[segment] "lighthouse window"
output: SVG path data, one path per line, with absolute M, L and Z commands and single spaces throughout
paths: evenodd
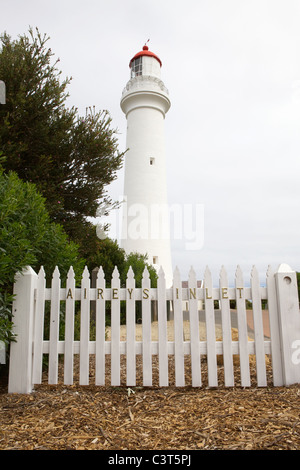
M 158 256 L 153 256 L 153 264 L 158 264 Z
M 142 57 L 139 57 L 133 61 L 131 67 L 131 76 L 132 78 L 139 75 L 142 75 Z
M 150 158 L 150 165 L 154 165 L 155 161 L 155 158 L 151 157 Z

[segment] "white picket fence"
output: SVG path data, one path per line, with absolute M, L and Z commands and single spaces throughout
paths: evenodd
M 223 356 L 224 386 L 231 387 L 235 386 L 233 355 L 239 355 L 240 386 L 251 387 L 249 356 L 254 355 L 256 360 L 256 386 L 263 387 L 267 385 L 266 357 L 271 357 L 273 385 L 277 386 L 300 383 L 300 320 L 296 274 L 288 265 L 281 265 L 275 274 L 269 267 L 264 288 L 260 285 L 258 273 L 254 266 L 251 273 L 250 287 L 245 287 L 242 270 L 237 268 L 233 287 L 229 287 L 226 271 L 221 269 L 218 287 L 214 287 L 210 269 L 205 270 L 202 287 L 198 288 L 195 270 L 190 270 L 187 288 L 183 288 L 179 270 L 174 271 L 173 286 L 166 289 L 164 273 L 160 270 L 156 289 L 151 287 L 148 270 L 144 271 L 141 288 L 136 288 L 133 270 L 129 269 L 125 288 L 120 286 L 119 272 L 115 268 L 111 281 L 111 287 L 107 287 L 102 267 L 99 269 L 96 285 L 92 289 L 88 269 L 84 270 L 80 287 L 75 287 L 74 269 L 70 268 L 65 287 L 61 287 L 59 269 L 54 270 L 51 288 L 47 288 L 43 267 L 37 275 L 30 267 L 17 275 L 14 291 L 16 296 L 13 306 L 14 322 L 17 341 L 11 343 L 9 381 L 9 393 L 31 393 L 35 384 L 41 384 L 43 355 L 48 355 L 48 384 L 58 384 L 59 356 L 63 355 L 63 381 L 66 385 L 74 383 L 74 357 L 79 354 L 79 385 L 89 385 L 90 355 L 95 357 L 95 384 L 101 386 L 107 385 L 105 365 L 106 357 L 110 356 L 110 385 L 121 386 L 121 356 L 126 355 L 126 387 L 136 385 L 136 355 L 142 355 L 142 386 L 153 386 L 152 358 L 157 355 L 159 368 L 159 386 L 169 386 L 169 356 L 174 355 L 175 387 L 185 387 L 185 357 L 190 356 L 192 387 L 203 386 L 202 376 L 203 358 L 206 362 L 208 387 L 219 386 L 217 355 Z M 158 341 L 151 341 L 151 305 L 153 301 L 157 302 L 158 328 Z M 238 340 L 232 341 L 230 300 L 236 300 Z M 120 341 L 120 301 L 126 301 L 126 341 Z M 136 301 L 142 301 L 142 341 L 136 341 Z M 262 315 L 262 300 L 266 300 L 269 314 L 270 339 L 264 338 Z M 206 340 L 200 340 L 198 301 L 203 301 L 206 326 Z M 167 303 L 172 307 L 174 318 L 174 340 L 168 342 L 167 331 Z M 246 310 L 246 299 L 252 303 L 254 338 L 249 341 Z M 186 341 L 183 334 L 183 306 L 187 303 L 189 310 L 190 340 Z M 80 341 L 74 341 L 74 330 L 75 304 L 80 301 Z M 221 313 L 222 339 L 217 341 L 214 308 L 217 299 Z M 90 341 L 91 301 L 95 307 L 96 340 Z M 110 301 L 111 337 L 107 340 L 105 334 L 106 304 Z M 46 301 L 50 301 L 50 311 L 49 340 L 44 339 Z M 65 311 L 65 340 L 59 339 L 62 303 Z

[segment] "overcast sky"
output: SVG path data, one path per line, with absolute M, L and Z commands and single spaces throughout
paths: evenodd
M 204 208 L 203 228 L 204 236 L 203 246 L 195 250 L 188 249 L 187 239 L 172 239 L 172 254 L 174 269 L 177 264 L 185 279 L 192 264 L 200 279 L 207 264 L 211 268 L 216 284 L 220 267 L 224 265 L 232 282 L 237 264 L 243 268 L 246 280 L 253 265 L 258 268 L 263 283 L 268 264 L 276 269 L 280 263 L 288 263 L 294 270 L 300 270 L 300 0 L 136 0 L 54 0 L 50 1 L 38 0 L 1 0 L 0 30 L 15 37 L 28 31 L 29 26 L 36 27 L 51 38 L 48 44 L 60 61 L 59 66 L 65 76 L 72 76 L 69 104 L 77 106 L 83 116 L 86 107 L 95 105 L 97 110 L 108 109 L 113 119 L 113 127 L 118 128 L 120 150 L 126 150 L 126 120 L 120 108 L 121 93 L 129 78 L 129 61 L 149 38 L 148 47 L 162 59 L 162 78 L 170 94 L 171 108 L 166 117 L 167 170 L 169 204 Z M 123 197 L 123 170 L 108 192 L 115 198 Z M 112 236 L 118 232 L 116 217 L 112 217 Z

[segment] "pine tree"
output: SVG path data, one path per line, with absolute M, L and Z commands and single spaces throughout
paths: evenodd
M 46 206 L 52 220 L 63 225 L 70 237 L 80 243 L 86 237 L 88 232 L 94 233 L 94 229 L 88 221 L 88 217 L 95 217 L 100 204 L 107 203 L 106 187 L 116 178 L 116 173 L 122 165 L 124 154 L 118 151 L 117 138 L 117 131 L 111 128 L 111 117 L 107 111 L 96 111 L 90 108 L 85 117 L 79 116 L 78 111 L 75 107 L 67 108 L 66 101 L 68 97 L 67 88 L 72 78 L 61 79 L 61 73 L 57 67 L 59 59 L 55 60 L 53 52 L 47 46 L 50 37 L 40 34 L 39 30 L 29 29 L 29 35 L 20 35 L 16 41 L 5 33 L 0 37 L 0 78 L 6 83 L 6 105 L 0 106 L 0 149 L 7 160 L 2 164 L 6 172 L 10 170 L 15 171 L 22 180 L 34 183 L 39 191 L 46 199 Z M 114 203 L 109 201 L 112 208 Z

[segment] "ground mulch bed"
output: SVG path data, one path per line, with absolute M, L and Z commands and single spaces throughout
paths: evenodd
M 28 395 L 7 394 L 7 383 L 3 380 L 0 389 L 0 450 L 157 450 L 292 450 L 300 449 L 300 386 L 280 387 L 273 387 L 270 364 L 268 364 L 268 387 L 259 389 L 255 385 L 255 367 L 251 363 L 252 388 L 243 389 L 239 384 L 239 368 L 235 366 L 236 386 L 229 389 L 222 385 L 223 375 L 223 367 L 219 366 L 220 388 L 211 390 L 207 386 L 205 361 L 202 365 L 203 386 L 199 388 L 192 388 L 190 382 L 190 364 L 186 361 L 187 384 L 186 388 L 175 388 L 174 383 L 174 360 L 170 357 L 170 388 L 161 388 L 156 384 L 158 379 L 158 364 L 153 356 L 153 387 L 147 388 L 140 386 L 128 388 L 125 384 L 125 359 L 122 358 L 123 369 L 120 387 L 79 386 L 76 382 L 71 387 L 60 384 L 56 386 L 46 384 L 46 375 L 43 384 L 35 387 L 35 391 Z M 137 357 L 137 379 L 139 382 L 141 371 L 140 357 Z M 90 378 L 92 384 L 94 371 L 92 362 Z M 109 358 L 107 358 L 107 372 L 109 381 Z

